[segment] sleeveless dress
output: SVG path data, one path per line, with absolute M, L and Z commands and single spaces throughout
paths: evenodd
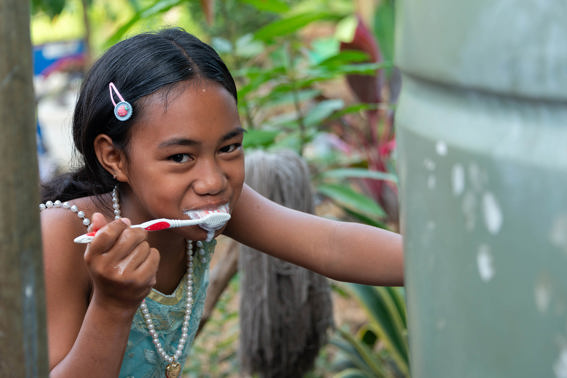
M 134 316 L 120 373 L 120 378 L 164 378 L 167 364 L 158 354 L 149 333 L 140 308 Z M 153 289 L 145 301 L 161 343 L 167 353 L 171 355 L 176 349 L 180 339 L 187 293 L 184 277 L 174 292 L 170 296 Z M 205 252 L 202 256 L 196 251 L 194 262 L 193 273 L 193 308 L 190 320 L 188 338 L 181 356 L 178 361 L 183 367 L 197 331 L 204 307 L 205 297 L 208 284 L 209 263 L 216 244 L 216 239 L 210 242 L 203 242 Z
M 178 286 L 172 294 L 167 295 L 153 289 L 145 299 L 154 327 L 158 334 L 160 342 L 167 354 L 171 355 L 175 352 L 181 336 L 187 294 L 186 281 L 186 274 L 181 280 Z M 133 319 L 119 377 L 124 378 L 164 378 L 167 364 L 158 354 L 148 330 L 140 308 L 139 307 Z M 187 341 L 178 362 L 183 367 L 198 329 L 199 323 L 203 313 L 206 293 L 209 282 L 209 264 L 216 245 L 216 239 L 209 242 L 203 241 L 203 248 L 194 248 L 193 275 L 193 303 L 189 326 Z M 67 203 L 63 204 L 59 201 L 52 202 L 48 201 L 48 205 L 39 209 L 62 206 L 69 209 L 78 214 L 79 218 L 85 219 L 84 214 L 74 206 L 70 207 Z

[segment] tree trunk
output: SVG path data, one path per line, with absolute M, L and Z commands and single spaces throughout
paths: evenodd
M 88 0 L 82 0 L 82 15 L 85 31 L 84 37 L 83 37 L 85 45 L 85 53 L 84 70 L 84 74 L 86 74 L 90 68 L 92 64 L 92 58 L 91 35 L 91 27 L 90 20 L 88 14 Z
M 0 232 L 0 377 L 47 377 L 47 356 L 45 324 L 45 306 L 38 205 L 39 201 L 37 155 L 35 136 L 35 105 L 33 87 L 32 53 L 29 26 L 30 21 L 29 2 L 17 0 L 0 0 Z

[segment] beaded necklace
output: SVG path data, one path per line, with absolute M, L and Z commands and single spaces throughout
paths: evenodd
M 153 342 L 156 349 L 161 358 L 168 363 L 165 372 L 167 378 L 177 378 L 182 370 L 178 360 L 182 353 L 188 337 L 188 330 L 190 318 L 192 312 L 193 298 L 193 283 L 192 279 L 193 273 L 193 244 L 191 240 L 186 240 L 187 267 L 186 280 L 187 296 L 181 336 L 177 347 L 174 354 L 170 355 L 166 352 L 161 344 L 156 330 L 152 322 L 151 316 L 144 299 L 140 305 L 140 309 Z M 112 199 L 115 219 L 121 218 L 121 212 L 119 203 L 118 190 L 115 185 L 112 194 Z

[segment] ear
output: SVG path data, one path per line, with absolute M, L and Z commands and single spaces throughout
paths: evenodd
M 95 152 L 100 163 L 117 181 L 124 182 L 128 181 L 126 156 L 122 150 L 115 147 L 110 137 L 105 134 L 100 134 L 95 138 L 94 145 Z

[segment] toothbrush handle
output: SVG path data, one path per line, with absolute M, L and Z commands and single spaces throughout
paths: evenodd
M 170 220 L 171 226 L 171 228 L 183 227 L 195 225 L 202 223 L 200 219 L 185 220 L 187 219 L 180 220 L 182 219 L 172 219 Z
M 187 220 L 173 219 L 169 219 L 161 218 L 130 226 L 130 228 L 141 228 L 145 229 L 149 231 L 154 231 L 161 230 L 169 228 L 173 228 L 197 225 L 203 222 L 201 219 Z M 89 243 L 95 236 L 96 232 L 92 232 L 87 234 L 82 235 L 74 239 L 74 243 Z

